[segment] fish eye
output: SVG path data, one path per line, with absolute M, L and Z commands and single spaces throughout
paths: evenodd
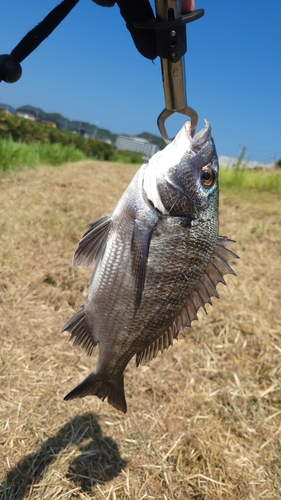
M 208 165 L 202 168 L 200 175 L 201 182 L 203 185 L 204 186 L 208 187 L 212 186 L 216 178 L 215 173 L 212 168 Z

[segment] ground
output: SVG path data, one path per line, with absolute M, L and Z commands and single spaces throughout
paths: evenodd
M 173 346 L 148 364 L 138 368 L 131 362 L 124 377 L 129 412 L 125 415 L 95 397 L 65 402 L 62 398 L 91 371 L 95 363 L 83 350 L 70 344 L 68 333 L 59 334 L 61 327 L 86 299 L 91 269 L 71 267 L 72 255 L 87 223 L 110 212 L 135 171 L 135 166 L 82 161 L 81 163 L 1 174 L 0 221 L 0 330 L 1 334 L 0 355 L 0 498 L 4 500 L 119 499 L 163 499 L 230 500 L 279 499 L 281 495 L 281 286 L 280 274 L 281 256 L 281 193 L 225 190 L 220 195 L 220 234 L 236 240 L 231 249 L 241 257 L 231 263 L 238 276 L 227 276 L 228 287 L 219 284 L 220 300 L 214 299 L 207 316 L 202 312 L 192 328 L 185 331 Z

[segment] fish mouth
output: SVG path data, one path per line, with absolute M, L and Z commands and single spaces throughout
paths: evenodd
M 153 165 L 159 172 L 163 168 L 165 171 L 167 165 L 177 165 L 186 154 L 190 154 L 192 156 L 199 152 L 211 138 L 211 127 L 209 122 L 205 119 L 205 126 L 192 138 L 192 128 L 191 121 L 186 121 L 180 130 L 176 135 L 173 141 L 166 146 L 165 149 L 158 152 L 148 161 L 149 165 Z
M 182 159 L 189 160 L 198 154 L 201 150 L 211 139 L 211 128 L 209 122 L 205 119 L 205 126 L 192 138 L 191 122 L 187 120 L 175 137 L 173 141 L 167 145 L 165 149 L 158 152 L 149 160 L 148 164 L 144 165 L 143 176 L 143 189 L 147 198 L 154 207 L 161 213 L 166 215 L 168 213 L 163 204 L 159 193 L 158 184 L 164 181 L 176 188 L 183 196 L 188 197 L 184 190 L 180 189 L 178 185 L 173 183 L 169 174 L 168 176 L 168 169 L 170 172 L 174 169 L 181 163 Z
M 191 134 L 192 130 L 191 121 L 187 121 L 184 126 L 185 133 L 190 143 L 190 150 L 197 154 L 205 145 L 207 142 L 211 140 L 211 127 L 209 122 L 205 119 L 205 125 L 193 138 Z
M 152 159 L 156 159 L 156 163 L 161 162 L 165 159 L 165 163 L 175 164 L 179 163 L 179 162 L 184 155 L 188 154 L 192 156 L 196 154 L 212 139 L 211 134 L 211 127 L 209 122 L 205 119 L 205 125 L 193 138 L 192 133 L 192 126 L 191 121 L 186 121 L 171 143 L 163 150 L 155 155 Z

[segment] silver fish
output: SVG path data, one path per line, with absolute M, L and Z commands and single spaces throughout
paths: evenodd
M 192 139 L 190 132 L 190 122 L 186 122 L 174 139 L 164 150 L 157 153 L 144 165 L 140 168 L 120 199 L 113 213 L 90 224 L 89 229 L 82 238 L 73 258 L 73 265 L 95 265 L 90 285 L 88 299 L 78 312 L 64 325 L 61 331 L 70 331 L 74 344 L 81 344 L 90 356 L 95 347 L 100 346 L 97 366 L 86 379 L 66 396 L 65 400 L 90 395 L 96 395 L 103 400 L 107 397 L 109 403 L 125 413 L 127 408 L 124 390 L 124 371 L 131 358 L 136 354 L 136 365 L 150 360 L 173 343 L 180 330 L 191 326 L 191 322 L 196 319 L 198 309 L 211 301 L 210 296 L 219 297 L 216 287 L 219 282 L 225 283 L 224 274 L 235 274 L 227 262 L 237 256 L 225 247 L 233 241 L 218 235 L 218 177 L 219 165 L 209 123 Z

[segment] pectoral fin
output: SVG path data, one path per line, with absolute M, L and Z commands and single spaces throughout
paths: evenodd
M 144 288 L 145 282 L 148 254 L 149 256 L 149 248 L 153 232 L 156 226 L 156 223 L 152 224 L 148 224 L 142 223 L 135 221 L 134 226 L 131 245 L 132 257 L 132 271 L 135 278 L 136 286 L 135 309 L 135 313 L 139 307 L 141 303 L 142 293 Z
M 110 216 L 105 216 L 91 223 L 87 232 L 83 236 L 79 243 L 78 247 L 75 252 L 73 258 L 73 266 L 85 265 L 86 266 L 93 265 L 101 251 L 104 247 L 112 224 L 112 220 Z
M 85 305 L 83 305 L 80 310 L 69 319 L 66 324 L 62 327 L 61 332 L 68 331 L 71 333 L 70 341 L 74 339 L 73 345 L 81 345 L 86 351 L 88 355 L 91 355 L 97 343 L 90 333 L 87 330 L 85 322 Z

